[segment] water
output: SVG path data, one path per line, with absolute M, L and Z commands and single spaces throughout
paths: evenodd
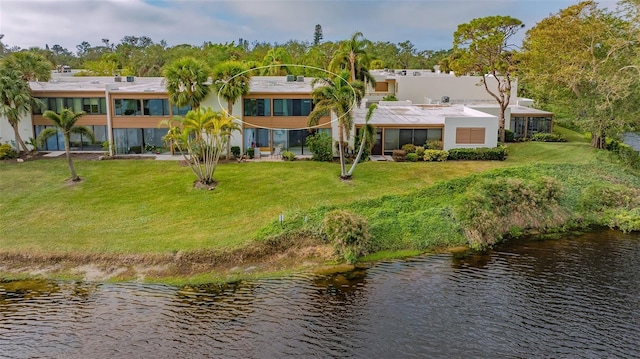
M 225 286 L 212 285 L 195 288 L 178 288 L 161 285 L 26 281 L 0 283 L 0 358 L 7 358 L 322 358 L 421 358 L 480 357 L 503 358 L 546 357 L 598 357 L 639 358 L 640 351 L 640 235 L 603 231 L 559 240 L 510 244 L 484 255 L 459 258 L 446 254 L 378 263 L 369 268 L 330 276 L 297 275 L 285 278 L 246 282 Z
M 626 132 L 628 133 L 624 133 L 622 137 L 624 142 L 632 147 L 638 151 L 640 151 L 640 133 Z

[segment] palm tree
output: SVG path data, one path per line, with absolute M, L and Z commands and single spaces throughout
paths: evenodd
M 236 61 L 227 61 L 216 66 L 213 71 L 214 87 L 220 97 L 227 101 L 227 114 L 232 117 L 232 112 L 233 106 L 237 100 L 248 94 L 250 87 L 251 74 L 244 64 Z M 230 140 L 231 132 L 228 132 L 227 143 L 227 158 L 230 158 Z
M 347 71 L 343 71 L 338 76 L 333 79 L 327 78 L 318 78 L 311 82 L 313 86 L 319 83 L 323 86 L 315 87 L 312 93 L 315 106 L 313 111 L 308 115 L 308 126 L 312 127 L 317 126 L 320 119 L 328 113 L 333 112 L 337 118 L 339 135 L 338 145 L 342 179 L 349 179 L 350 177 L 346 170 L 344 156 L 343 144 L 345 141 L 345 134 L 349 135 L 353 126 L 353 121 L 352 110 L 355 105 L 360 106 L 364 93 L 364 84 L 360 81 L 348 82 L 349 74 Z
M 216 183 L 214 173 L 227 138 L 225 130 L 233 123 L 232 118 L 223 112 L 216 112 L 209 108 L 189 111 L 184 118 L 176 116 L 170 121 L 161 122 L 169 126 L 168 134 L 163 138 L 165 142 L 175 144 L 180 151 L 193 172 L 197 178 L 196 184 L 209 188 Z
M 183 57 L 170 64 L 164 71 L 164 76 L 166 80 L 166 87 L 169 94 L 170 101 L 177 106 L 184 106 L 189 105 L 194 109 L 198 109 L 201 103 L 210 92 L 210 86 L 206 84 L 208 80 L 209 70 L 205 64 L 192 57 Z
M 3 65 L 11 68 L 21 73 L 21 76 L 24 81 L 40 81 L 47 82 L 51 77 L 51 71 L 54 65 L 42 55 L 28 51 L 22 51 L 20 52 L 12 53 L 5 59 Z
M 290 73 L 290 69 L 286 65 L 292 63 L 292 59 L 288 52 L 283 47 L 277 47 L 269 50 L 263 59 L 262 66 L 264 67 L 262 70 L 262 74 L 272 76 L 285 75 Z
M 348 67 L 350 74 L 350 81 L 353 82 L 357 79 L 362 81 L 366 80 L 375 85 L 375 80 L 372 75 L 368 72 L 369 62 L 369 58 L 365 48 L 370 44 L 370 40 L 364 39 L 362 32 L 355 32 L 350 39 L 341 42 L 339 48 L 335 53 L 329 65 L 329 70 L 336 73 Z
M 75 125 L 76 123 L 86 112 L 81 112 L 75 113 L 69 109 L 64 109 L 58 114 L 50 110 L 44 112 L 43 117 L 49 120 L 53 123 L 54 127 L 47 128 L 38 135 L 36 142 L 42 147 L 48 138 L 57 135 L 58 131 L 62 132 L 64 139 L 66 157 L 71 174 L 71 181 L 80 181 L 80 179 L 77 175 L 71 158 L 70 147 L 70 138 L 72 133 L 87 136 L 93 143 L 95 139 L 93 132 L 88 127 Z
M 377 109 L 377 105 L 373 103 L 368 109 L 367 113 L 365 117 L 365 125 L 361 129 L 362 134 L 359 151 L 352 165 L 347 174 L 348 177 L 351 177 L 364 151 L 365 146 L 367 145 L 371 147 L 375 140 L 376 130 L 374 126 L 369 123 L 375 109 Z
M 22 73 L 12 68 L 2 65 L 0 67 L 0 116 L 6 117 L 13 129 L 16 143 L 16 148 L 19 152 L 21 147 L 26 153 L 28 150 L 19 133 L 19 123 L 22 117 L 30 112 L 33 106 L 40 106 L 41 102 L 33 98 L 28 84 L 22 77 Z

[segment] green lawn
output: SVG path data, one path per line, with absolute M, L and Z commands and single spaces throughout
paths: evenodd
M 172 162 L 145 160 L 75 161 L 77 172 L 85 181 L 75 185 L 67 185 L 68 169 L 64 159 L 29 161 L 22 163 L 0 163 L 0 247 L 4 250 L 43 252 L 83 252 L 144 253 L 186 251 L 206 248 L 239 247 L 254 238 L 256 231 L 276 219 L 280 213 L 313 208 L 322 205 L 346 204 L 361 199 L 377 198 L 383 195 L 406 193 L 438 182 L 492 169 L 536 163 L 586 163 L 593 159 L 594 151 L 585 142 L 551 143 L 528 142 L 509 145 L 509 159 L 503 162 L 473 162 L 415 163 L 369 162 L 358 165 L 352 181 L 344 182 L 338 179 L 339 165 L 307 161 L 289 162 L 257 162 L 221 164 L 216 172 L 218 187 L 212 191 L 195 190 L 191 187 L 195 178 L 188 168 Z

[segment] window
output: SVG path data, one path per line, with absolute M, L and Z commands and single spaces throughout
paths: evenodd
M 387 92 L 388 90 L 388 83 L 386 82 L 376 82 L 375 89 L 376 92 Z
M 102 98 L 83 98 L 82 103 L 83 111 L 88 114 L 106 114 L 106 99 Z M 104 103 L 104 105 L 101 104 Z
M 172 105 L 171 111 L 173 116 L 184 116 L 192 109 L 190 104 L 182 107 L 179 107 L 175 105 Z
M 274 116 L 308 116 L 313 109 L 312 100 L 310 99 L 274 99 Z
M 170 116 L 169 109 L 169 103 L 167 99 L 150 99 L 148 100 L 143 100 L 144 115 L 155 116 Z
M 137 116 L 141 115 L 140 100 L 134 99 L 115 99 L 115 112 L 116 116 Z
M 270 105 L 270 99 L 244 99 L 244 116 L 271 116 Z
M 456 144 L 485 144 L 485 128 L 464 128 L 460 127 L 456 129 Z

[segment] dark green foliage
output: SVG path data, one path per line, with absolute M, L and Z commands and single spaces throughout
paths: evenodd
M 415 153 L 416 151 L 416 146 L 412 144 L 408 143 L 410 144 L 407 144 L 403 145 L 401 149 L 407 153 Z
M 453 149 L 449 150 L 449 160 L 498 160 L 502 161 L 506 159 L 507 155 L 507 148 L 503 146 L 499 146 L 494 148 L 476 148 L 472 149 L 468 148 L 463 148 Z
M 319 132 L 311 136 L 307 137 L 306 141 L 308 146 L 312 153 L 312 160 L 317 161 L 321 161 L 330 162 L 333 160 L 332 143 L 332 139 L 330 135 L 324 132 Z
M 295 159 L 295 155 L 293 152 L 289 151 L 283 151 L 281 155 L 282 155 L 282 159 L 285 161 L 294 161 Z
M 407 161 L 412 162 L 416 162 L 420 159 L 419 158 L 417 153 L 407 153 L 406 158 Z
M 393 150 L 392 153 L 392 157 L 395 162 L 404 162 L 406 159 L 406 152 L 403 150 Z
M 253 159 L 255 155 L 255 149 L 252 147 L 248 147 L 250 148 L 247 148 L 246 152 L 250 159 Z
M 369 245 L 370 237 L 368 226 L 366 219 L 351 212 L 344 210 L 334 210 L 326 214 L 324 221 L 324 227 L 326 235 L 334 246 L 337 253 L 350 263 L 355 262 L 359 256 L 366 254 Z
M 17 158 L 18 155 L 16 151 L 8 144 L 4 144 L 0 145 L 0 160 L 12 159 Z
M 238 146 L 232 146 L 231 148 L 231 152 L 235 158 L 239 158 L 240 156 L 240 147 Z
M 639 152 L 630 146 L 615 140 L 607 143 L 607 150 L 611 151 L 620 162 L 626 167 L 631 168 L 636 170 L 640 170 L 640 152 Z
M 505 129 L 505 142 L 514 142 L 515 140 L 515 135 L 514 131 L 507 129 Z
M 448 151 L 438 150 L 426 150 L 425 152 L 424 150 L 423 160 L 426 161 L 432 161 L 443 162 L 447 160 L 449 156 L 449 155 Z
M 424 157 L 425 152 L 425 148 L 422 146 L 417 146 L 416 149 L 415 153 L 418 155 L 418 158 L 423 159 Z
M 563 135 L 554 133 L 537 133 L 533 135 L 532 134 L 531 139 L 532 141 L 545 142 L 567 142 L 567 140 Z
M 382 99 L 382 101 L 398 101 L 396 96 L 393 94 L 389 94 L 391 95 L 384 96 Z

